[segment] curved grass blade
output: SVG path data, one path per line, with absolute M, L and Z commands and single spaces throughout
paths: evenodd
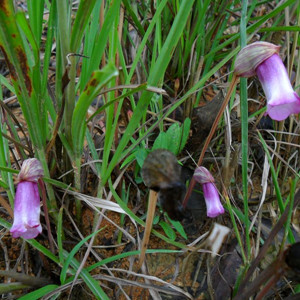
M 88 64 L 87 72 L 81 76 L 80 83 L 81 87 L 85 86 L 88 79 L 91 75 L 92 71 L 98 69 L 100 64 L 100 61 L 104 52 L 105 48 L 107 44 L 108 37 L 113 27 L 113 23 L 120 7 L 121 0 L 114 0 L 110 2 L 109 8 L 105 16 L 105 19 L 103 25 L 99 34 L 96 38 L 94 42 L 94 47 L 90 59 L 83 61 L 83 64 Z
M 94 71 L 91 78 L 87 84 L 84 90 L 81 94 L 75 107 L 72 118 L 72 135 L 73 147 L 76 158 L 81 155 L 85 133 L 86 127 L 85 119 L 87 111 L 92 102 L 104 85 L 108 83 L 110 80 L 118 75 L 118 72 L 114 65 L 109 64 L 102 69 L 103 70 Z
M 82 269 L 80 273 L 80 277 L 82 278 L 89 288 L 93 293 L 96 298 L 96 299 L 103 300 L 109 300 L 108 296 L 106 294 L 100 286 L 98 281 L 94 279 L 86 269 Z M 79 262 L 76 259 L 72 258 L 70 262 L 71 265 L 76 271 L 80 266 Z M 69 255 L 70 254 L 66 251 L 64 251 L 64 256 L 67 260 L 67 258 Z
M 90 18 L 90 16 L 96 2 L 96 0 L 81 0 L 77 11 L 76 16 L 72 30 L 71 36 L 70 47 L 71 51 L 76 52 L 80 45 L 86 26 Z
M 58 285 L 48 285 L 29 293 L 24 296 L 20 297 L 19 300 L 36 300 L 40 299 L 45 295 L 48 293 L 53 291 L 59 287 Z
M 184 29 L 187 20 L 194 2 L 193 0 L 186 0 L 181 2 L 181 4 L 178 13 L 175 18 L 171 29 L 154 66 L 149 75 L 148 84 L 152 86 L 156 86 L 162 79 L 165 73 L 167 67 L 171 59 L 173 52 Z M 106 183 L 113 169 L 120 159 L 122 153 L 124 149 L 128 143 L 133 133 L 140 121 L 142 117 L 145 113 L 150 102 L 152 97 L 152 92 L 144 91 L 141 96 L 135 109 L 131 119 L 128 125 L 116 151 L 102 179 L 103 184 Z
M 63 256 L 63 246 L 62 242 L 63 232 L 62 227 L 63 227 L 62 223 L 63 217 L 63 207 L 61 207 L 59 211 L 58 217 L 57 234 L 57 239 L 58 251 L 60 263 L 63 265 L 64 261 Z
M 70 264 L 75 255 L 83 244 L 88 241 L 91 237 L 97 234 L 105 228 L 102 228 L 97 231 L 89 235 L 78 243 L 72 250 L 68 255 L 65 260 L 60 276 L 61 283 L 63 284 L 65 283 L 67 271 Z M 65 250 L 64 253 L 65 254 L 66 254 Z

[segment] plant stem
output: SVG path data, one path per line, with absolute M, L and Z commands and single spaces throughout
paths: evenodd
M 48 199 L 47 203 L 50 214 L 51 213 L 55 212 L 57 209 L 57 205 L 54 193 L 53 188 L 51 184 L 45 182 L 46 187 L 48 196 Z M 50 178 L 50 173 L 49 171 L 47 162 L 45 152 L 44 150 L 37 149 L 38 158 L 41 163 L 43 167 L 44 172 L 44 176 Z
M 80 175 L 81 171 L 81 157 L 77 158 L 75 158 L 75 164 L 71 164 L 73 165 L 74 175 L 74 182 L 76 190 L 79 192 L 81 191 Z M 78 199 L 75 200 L 76 212 L 76 218 L 79 225 L 81 222 L 81 201 Z
M 230 84 L 228 91 L 220 109 L 213 124 L 209 134 L 202 149 L 197 165 L 201 166 L 205 153 L 213 136 L 215 132 L 219 122 L 230 99 L 232 92 L 233 92 L 238 80 L 238 76 L 234 75 Z M 191 194 L 195 184 L 195 182 L 194 178 L 192 178 L 188 189 L 184 199 L 183 202 L 183 207 L 185 208 L 189 198 Z
M 248 261 L 250 258 L 251 247 L 250 242 L 250 226 L 249 222 L 248 193 L 248 103 L 247 82 L 247 78 L 241 78 L 240 83 L 240 93 L 241 99 L 240 103 L 241 109 L 241 124 L 242 146 L 242 166 L 243 200 L 245 220 L 245 235 Z M 247 8 L 248 2 L 247 0 L 243 0 L 242 5 L 242 12 L 240 24 L 241 38 L 241 48 L 245 47 L 247 43 L 247 33 L 246 29 L 247 21 Z

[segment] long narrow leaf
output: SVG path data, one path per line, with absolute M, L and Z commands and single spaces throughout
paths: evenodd
M 59 287 L 58 285 L 48 285 L 34 291 L 27 294 L 19 298 L 19 300 L 36 300 L 41 299 L 44 295 L 48 294 L 48 293 L 53 291 Z
M 108 296 L 105 293 L 101 287 L 98 281 L 95 280 L 89 273 L 86 269 L 82 269 L 80 273 L 80 276 L 84 281 L 93 293 L 96 298 L 96 299 L 103 300 L 109 300 Z M 70 263 L 72 267 L 76 270 L 78 269 L 80 265 L 78 261 L 77 260 L 73 258 Z M 70 254 L 66 251 L 64 251 L 64 255 L 66 259 L 69 255 Z
M 94 232 L 83 239 L 75 246 L 66 258 L 60 276 L 61 283 L 64 284 L 65 282 L 68 268 L 72 260 L 75 255 L 79 250 L 81 246 L 85 243 L 91 238 L 95 235 L 97 235 L 100 231 L 104 229 L 105 228 L 102 228 L 95 232 Z
M 96 2 L 96 0 L 81 0 L 79 5 L 74 23 L 72 30 L 70 45 L 71 52 L 72 51 L 77 51 L 78 48 L 82 39 L 85 29 L 90 17 L 90 15 L 93 9 Z
M 114 77 L 118 75 L 118 71 L 113 65 L 109 64 L 110 65 L 105 66 L 102 70 L 94 71 L 91 78 L 79 98 L 72 116 L 72 136 L 74 151 L 76 154 L 76 156 L 81 155 L 81 151 L 83 146 L 83 142 L 86 128 L 85 117 L 88 109 L 92 102 L 103 87 L 106 84 Z
M 163 78 L 165 71 L 172 56 L 172 54 L 183 30 L 193 4 L 194 0 L 186 0 L 182 2 L 180 8 L 176 16 L 172 27 L 154 67 L 150 74 L 149 73 L 148 84 L 151 85 L 156 86 L 159 81 Z M 142 117 L 145 113 L 152 97 L 152 92 L 144 91 L 141 96 L 131 119 L 121 140 L 113 158 L 112 159 L 106 171 L 106 173 L 102 179 L 104 184 L 106 183 L 113 169 L 117 163 L 120 157 L 122 152 L 128 143 L 134 131 Z
M 112 25 L 114 21 L 114 19 L 120 7 L 121 0 L 115 0 L 111 1 L 110 6 L 108 10 L 102 27 L 100 32 L 95 41 L 94 46 L 92 53 L 92 54 L 89 60 L 85 60 L 84 62 L 89 64 L 88 70 L 81 79 L 81 87 L 85 86 L 86 83 L 88 79 L 93 71 L 99 68 L 100 62 L 101 59 L 105 49 L 110 31 L 114 28 L 113 27 Z

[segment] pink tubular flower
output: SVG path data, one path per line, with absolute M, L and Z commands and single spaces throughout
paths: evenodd
M 286 119 L 289 115 L 300 113 L 300 97 L 294 92 L 285 67 L 281 59 L 278 54 L 280 47 L 266 42 L 256 42 L 243 48 L 238 54 L 235 65 L 235 72 L 238 76 L 247 77 L 257 75 L 261 83 L 267 99 L 267 114 L 273 119 L 279 121 Z
M 300 113 L 300 97 L 294 92 L 292 87 L 286 70 L 281 59 L 278 54 L 275 54 L 269 58 L 259 65 L 256 70 L 258 78 L 259 78 L 268 101 L 267 108 L 267 114 L 273 119 L 279 121 L 286 119 L 290 114 L 296 114 Z
M 22 237 L 26 239 L 31 239 L 35 238 L 38 234 L 42 232 L 42 227 L 40 223 L 40 199 L 37 180 L 43 175 L 43 170 L 41 164 L 37 159 L 33 158 L 24 161 L 20 172 L 18 176 L 19 181 L 15 197 L 14 208 L 14 221 L 10 231 L 14 238 Z
M 214 179 L 208 170 L 204 167 L 197 167 L 194 173 L 194 179 L 202 185 L 204 197 L 205 199 L 207 210 L 207 216 L 211 218 L 213 218 L 219 216 L 219 215 L 224 213 L 225 211 L 221 203 L 218 191 L 214 183 Z

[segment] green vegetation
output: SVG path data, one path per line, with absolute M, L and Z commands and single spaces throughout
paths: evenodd
M 286 66 L 296 93 L 300 93 L 300 47 L 299 38 L 300 8 L 298 0 L 274 1 L 142 0 L 82 0 L 78 1 L 56 0 L 32 0 L 22 1 L 2 0 L 0 6 L 0 58 L 7 72 L 0 73 L 1 126 L 0 135 L 0 185 L 4 193 L 0 204 L 8 212 L 4 203 L 13 209 L 16 171 L 26 158 L 35 157 L 41 161 L 44 171 L 51 228 L 43 227 L 44 238 L 24 241 L 26 249 L 37 251 L 52 267 L 59 281 L 38 287 L 26 283 L 11 287 L 12 294 L 17 288 L 22 299 L 58 299 L 77 285 L 82 285 L 92 299 L 111 299 L 116 292 L 128 296 L 130 289 L 122 289 L 138 282 L 146 292 L 153 283 L 152 297 L 166 287 L 165 293 L 189 298 L 199 296 L 194 285 L 188 284 L 195 295 L 175 283 L 170 285 L 163 277 L 128 268 L 121 271 L 121 263 L 139 255 L 139 234 L 145 226 L 148 190 L 142 183 L 140 170 L 148 153 L 154 149 L 165 148 L 174 153 L 182 164 L 194 169 L 202 149 L 204 158 L 203 162 L 216 178 L 227 213 L 216 221 L 232 228 L 231 241 L 235 236 L 242 261 L 236 268 L 238 273 L 233 293 L 237 293 L 248 269 L 269 236 L 261 228 L 263 217 L 271 220 L 270 232 L 286 209 L 288 210 L 282 238 L 276 237 L 270 251 L 276 256 L 286 243 L 293 244 L 299 236 L 299 207 L 293 208 L 300 175 L 299 150 L 300 129 L 298 116 L 294 116 L 283 122 L 270 121 L 272 129 L 261 126 L 260 121 L 264 114 L 265 98 L 260 85 L 254 77 L 237 81 L 233 73 L 235 57 L 242 47 L 257 40 L 266 41 L 281 45 L 281 56 Z M 208 223 L 204 213 L 201 229 L 196 237 L 185 232 L 185 226 L 172 220 L 158 208 L 151 236 L 163 244 L 154 249 L 147 249 L 147 255 L 167 255 L 179 257 L 186 255 L 206 255 L 199 250 L 207 250 L 203 240 L 192 243 L 208 231 L 213 220 Z M 195 110 L 212 101 L 219 92 L 224 98 L 228 91 L 228 105 L 212 134 L 208 149 L 203 149 L 204 140 L 198 142 L 195 130 Z M 113 229 L 108 238 L 115 253 L 97 253 L 97 245 L 101 247 L 108 223 Z M 8 231 L 13 220 L 4 212 L 0 217 L 0 225 Z M 283 291 L 292 295 L 300 288 L 294 282 Z M 87 209 L 93 225 L 87 230 L 84 223 Z M 16 115 L 9 101 L 16 101 L 20 107 Z M 220 107 L 216 107 L 212 117 L 212 124 Z M 47 230 L 51 232 L 49 241 L 45 239 Z M 11 288 L 8 283 L 3 290 L 7 293 Z M 213 292 L 207 287 L 206 295 L 211 296 Z M 189 260 L 183 263 L 183 273 Z M 203 271 L 208 266 L 202 263 Z

